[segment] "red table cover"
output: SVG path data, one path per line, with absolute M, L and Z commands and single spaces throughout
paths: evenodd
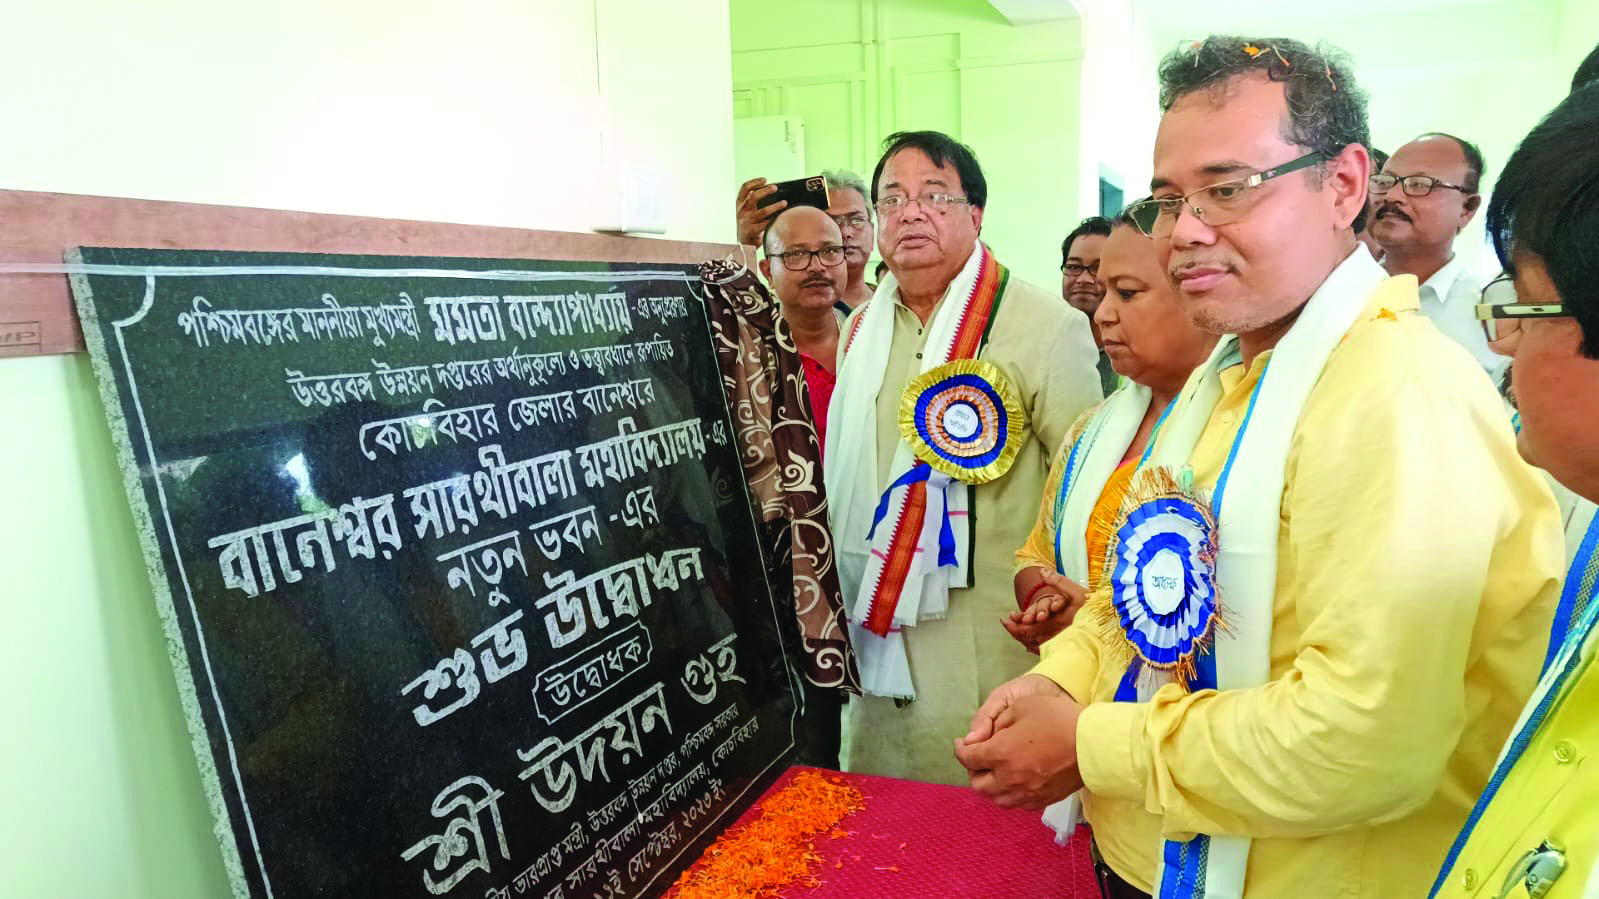
M 1037 811 L 1000 808 L 970 789 L 855 774 L 836 775 L 862 791 L 866 807 L 846 817 L 838 826 L 852 835 L 837 840 L 822 834 L 814 843 L 823 860 L 816 872 L 822 883 L 818 888 L 796 883 L 784 892 L 785 899 L 837 899 L 863 897 L 947 897 L 1011 899 L 1098 899 L 1085 828 L 1063 846 L 1055 845 L 1053 832 L 1041 822 Z M 789 784 L 802 767 L 792 767 L 729 830 L 743 826 L 758 815 L 767 797 Z

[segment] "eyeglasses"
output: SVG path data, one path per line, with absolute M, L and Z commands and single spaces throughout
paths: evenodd
M 1268 169 L 1246 177 L 1213 184 L 1182 196 L 1153 197 L 1130 205 L 1126 211 L 1143 234 L 1153 237 L 1164 237 L 1171 234 L 1185 205 L 1205 225 L 1215 227 L 1235 222 L 1247 214 L 1253 189 L 1274 178 L 1307 168 L 1323 161 L 1325 157 L 1320 151 L 1313 151 L 1280 166 Z
M 824 266 L 834 266 L 843 262 L 846 254 L 845 246 L 837 245 L 830 245 L 814 251 L 802 249 L 787 250 L 777 255 L 786 269 L 793 271 L 801 271 L 809 268 L 812 258 L 819 258 Z
M 913 202 L 918 203 L 923 209 L 945 214 L 950 206 L 969 203 L 968 197 L 943 193 L 930 193 L 916 198 L 911 198 L 898 195 L 884 196 L 876 202 L 875 207 L 880 215 L 886 217 L 897 217 L 908 213 L 909 204 Z
M 1430 194 L 1435 188 L 1440 187 L 1457 190 L 1465 194 L 1475 194 L 1474 190 L 1425 175 L 1418 174 L 1405 176 L 1398 176 L 1387 173 L 1381 173 L 1370 176 L 1369 183 L 1371 191 L 1376 194 L 1385 194 L 1392 190 L 1396 184 L 1401 186 L 1406 196 L 1421 197 Z
M 857 229 L 867 227 L 871 222 L 870 217 L 863 213 L 830 216 L 841 230 Z
M 1097 278 L 1097 273 L 1099 269 L 1099 263 L 1097 262 L 1087 265 L 1074 262 L 1068 262 L 1062 265 L 1061 270 L 1068 278 L 1073 279 L 1079 278 L 1085 273 Z
M 1475 306 L 1475 314 L 1482 324 L 1487 339 L 1491 342 L 1503 341 L 1519 333 L 1521 329 L 1521 319 L 1568 317 L 1563 304 L 1557 303 L 1524 304 L 1519 302 L 1510 274 L 1503 274 L 1486 284 L 1482 291 L 1480 303 Z

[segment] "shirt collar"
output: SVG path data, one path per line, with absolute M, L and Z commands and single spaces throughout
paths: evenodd
M 1440 303 L 1447 301 L 1452 287 L 1460 275 L 1464 265 L 1462 258 L 1459 254 L 1454 254 L 1448 262 L 1419 286 L 1421 291 L 1431 290 L 1434 297 Z

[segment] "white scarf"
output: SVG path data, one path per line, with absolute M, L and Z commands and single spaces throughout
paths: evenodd
M 898 442 L 886 484 L 877 482 L 877 400 L 882 389 L 901 391 L 904 385 L 883 382 L 894 334 L 897 281 L 890 273 L 878 286 L 852 336 L 846 335 L 846 350 L 828 412 L 830 446 L 824 460 L 824 481 L 829 498 L 842 592 L 846 600 L 851 643 L 856 652 L 863 689 L 867 694 L 914 700 L 915 696 L 902 631 L 918 621 L 943 617 L 947 609 L 949 589 L 969 584 L 971 543 L 968 486 L 934 470 L 928 480 L 926 513 L 916 556 L 905 582 L 888 636 L 882 638 L 863 627 L 886 550 L 904 506 L 905 490 L 895 490 L 887 515 L 869 539 L 875 511 L 886 488 L 911 469 L 916 460 L 903 438 Z M 986 248 L 980 242 L 949 286 L 928 327 L 921 368 L 925 372 L 946 362 L 972 296 Z M 946 506 L 953 522 L 958 565 L 938 566 L 938 536 Z
M 1058 572 L 1087 588 L 1089 570 L 1085 534 L 1091 517 L 1106 483 L 1114 473 L 1135 437 L 1151 402 L 1151 390 L 1125 379 L 1122 386 L 1108 397 L 1091 418 L 1081 435 L 1069 448 L 1066 457 L 1056 463 L 1066 466 L 1059 491 L 1054 499 L 1055 552 Z M 1076 793 L 1047 807 L 1042 814 L 1042 821 L 1055 831 L 1057 843 L 1064 844 L 1076 830 L 1082 818 L 1080 793 Z
M 1229 617 L 1227 630 L 1216 632 L 1214 648 L 1218 689 L 1244 689 L 1264 684 L 1269 676 L 1269 649 L 1286 457 L 1304 405 L 1332 352 L 1359 317 L 1377 286 L 1388 276 L 1361 245 L 1329 274 L 1272 352 L 1266 373 L 1241 427 L 1241 437 L 1227 470 L 1240 476 L 1229 479 L 1218 523 L 1217 583 Z M 1184 388 L 1150 462 L 1179 471 L 1187 462 L 1223 393 L 1219 372 L 1237 349 L 1237 337 L 1226 337 Z M 1210 836 L 1208 853 L 1194 853 L 1186 871 L 1169 867 L 1161 851 L 1156 894 L 1209 899 L 1237 899 L 1243 895 L 1250 839 L 1231 836 Z M 1184 887 L 1179 891 L 1171 887 L 1180 877 Z

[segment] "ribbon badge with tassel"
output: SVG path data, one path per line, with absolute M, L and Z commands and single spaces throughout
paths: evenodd
M 888 516 L 897 490 L 907 491 L 899 528 L 908 535 L 920 534 L 925 529 L 937 528 L 938 567 L 956 567 L 959 563 L 948 492 L 955 481 L 974 486 L 1003 478 L 1018 456 L 1026 431 L 1028 418 L 1013 386 L 994 364 L 974 359 L 958 359 L 928 370 L 909 382 L 901 395 L 900 432 L 917 461 L 912 468 L 887 488 L 875 509 L 869 540 Z M 897 540 L 885 564 L 884 582 L 899 582 L 909 572 L 918 540 Z M 862 626 L 881 637 L 892 627 L 894 603 L 874 601 Z
M 1165 467 L 1139 471 L 1125 496 L 1107 549 L 1106 576 L 1088 605 L 1101 628 L 1114 632 L 1131 655 L 1117 701 L 1139 700 L 1139 681 L 1152 688 L 1170 679 L 1187 689 L 1223 622 L 1216 578 L 1216 523 L 1208 501 Z

